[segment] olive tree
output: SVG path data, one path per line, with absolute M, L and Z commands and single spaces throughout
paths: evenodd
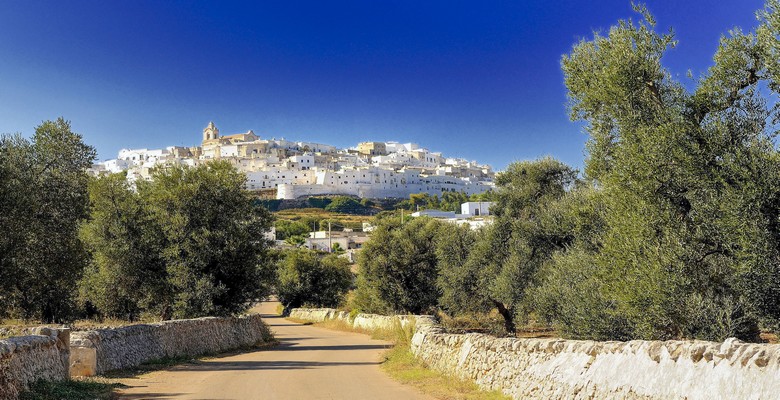
M 419 217 L 402 224 L 396 219 L 386 219 L 373 231 L 371 240 L 364 245 L 359 257 L 359 273 L 356 303 L 360 311 L 382 313 L 410 313 L 417 314 L 429 312 L 438 304 L 439 290 L 436 284 L 438 273 L 438 262 L 435 251 L 435 241 L 442 223 L 426 217 Z
M 29 140 L 17 135 L 3 135 L 0 139 L 0 233 L 0 301 L 7 305 L 5 310 L 25 319 L 35 319 L 45 322 L 60 322 L 73 318 L 74 312 L 75 286 L 88 260 L 77 235 L 78 225 L 88 214 L 87 170 L 95 158 L 95 150 L 83 142 L 81 135 L 73 132 L 69 121 L 59 118 L 54 121 L 45 121 L 35 128 L 35 133 Z
M 561 60 L 573 119 L 583 121 L 589 137 L 585 172 L 604 203 L 603 223 L 595 248 L 579 247 L 554 259 L 560 270 L 550 270 L 550 279 L 579 267 L 588 269 L 597 279 L 566 280 L 575 286 L 565 301 L 593 305 L 592 313 L 574 327 L 571 306 L 549 307 L 551 320 L 561 323 L 564 332 L 577 337 L 662 339 L 688 337 L 719 340 L 729 336 L 756 339 L 758 319 L 776 320 L 780 315 L 778 300 L 780 189 L 780 165 L 773 141 L 778 110 L 769 99 L 777 94 L 778 2 L 771 0 L 759 15 L 761 23 L 755 34 L 735 29 L 722 38 L 711 68 L 694 82 L 692 91 L 675 79 L 662 63 L 665 52 L 676 45 L 673 33 L 656 33 L 654 18 L 640 6 L 640 21 L 621 20 L 606 33 L 580 42 Z M 589 299 L 595 291 L 598 300 Z
M 251 195 L 244 189 L 245 177 L 227 162 L 210 162 L 196 167 L 164 166 L 154 171 L 150 181 L 137 181 L 137 192 L 130 191 L 120 175 L 101 178 L 94 183 L 91 193 L 93 211 L 91 219 L 82 226 L 82 237 L 93 255 L 93 262 L 81 286 L 86 299 L 99 306 L 105 314 L 121 316 L 149 312 L 163 318 L 185 318 L 208 315 L 228 315 L 243 312 L 252 302 L 270 294 L 274 281 L 274 268 L 264 234 L 271 226 L 272 216 L 263 208 L 255 205 Z M 110 293 L 116 294 L 112 299 L 101 298 Z
M 278 271 L 278 281 L 276 289 L 279 300 L 287 310 L 305 305 L 316 307 L 337 307 L 344 299 L 345 294 L 353 285 L 354 277 L 350 269 L 350 262 L 344 258 L 333 255 L 324 256 L 314 251 L 305 249 L 286 250 L 279 262 Z
M 490 208 L 495 221 L 476 235 L 463 228 L 449 227 L 443 230 L 438 241 L 439 269 L 439 287 L 443 290 L 442 307 L 453 312 L 486 312 L 495 308 L 503 318 L 507 333 L 514 334 L 518 317 L 523 318 L 528 311 L 527 290 L 536 284 L 539 270 L 555 251 L 561 249 L 571 241 L 571 234 L 556 221 L 544 223 L 549 208 L 566 195 L 576 182 L 576 171 L 556 160 L 548 157 L 537 160 L 513 163 L 496 178 L 495 204 Z

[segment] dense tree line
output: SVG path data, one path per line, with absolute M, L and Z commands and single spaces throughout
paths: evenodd
M 90 184 L 91 218 L 82 224 L 81 237 L 92 257 L 82 280 L 82 297 L 105 315 L 133 319 L 145 312 L 165 319 L 209 315 L 227 315 L 241 312 L 253 301 L 270 294 L 274 280 L 274 267 L 268 253 L 269 244 L 262 234 L 270 227 L 272 216 L 263 208 L 254 206 L 252 197 L 244 189 L 245 177 L 226 162 L 210 162 L 193 168 L 173 166 L 156 169 L 150 181 L 138 181 L 133 191 L 122 173 L 94 179 Z
M 462 203 L 472 201 L 492 201 L 493 196 L 493 192 L 489 191 L 478 194 L 468 195 L 462 192 L 454 192 L 446 191 L 438 195 L 432 195 L 428 193 L 419 193 L 411 194 L 408 199 L 398 202 L 394 207 L 412 211 L 431 209 L 460 213 Z
M 132 189 L 123 173 L 93 178 L 85 172 L 95 159 L 95 150 L 71 130 L 70 122 L 61 119 L 42 123 L 29 140 L 17 135 L 0 136 L 0 303 L 0 317 L 14 317 L 45 322 L 65 322 L 83 316 L 113 317 L 133 320 L 143 316 L 163 318 L 234 314 L 243 311 L 253 301 L 269 294 L 275 282 L 275 267 L 263 234 L 270 226 L 273 217 L 263 208 L 255 206 L 252 197 L 244 190 L 245 176 L 226 163 L 214 162 L 192 168 L 170 166 L 154 170 L 151 181 L 138 181 Z
M 513 164 L 497 178 L 493 225 L 477 233 L 451 226 L 434 228 L 434 222 L 420 220 L 403 226 L 388 219 L 363 252 L 356 305 L 369 311 L 416 312 L 439 308 L 451 314 L 495 310 L 503 317 L 508 331 L 530 316 L 549 322 L 568 337 L 602 339 L 659 339 L 682 338 L 721 339 L 732 336 L 755 341 L 760 327 L 777 328 L 780 317 L 780 160 L 775 141 L 780 109 L 775 105 L 780 85 L 780 2 L 772 0 L 758 14 L 760 25 L 750 34 L 737 29 L 722 38 L 711 68 L 687 88 L 662 66 L 663 54 L 676 45 L 672 33 L 657 34 L 652 16 L 639 6 L 640 21 L 621 21 L 606 33 L 578 43 L 561 61 L 573 120 L 582 121 L 589 136 L 584 172 L 580 178 L 574 170 L 550 158 Z
M 289 201 L 293 203 L 285 205 L 285 209 L 294 208 L 318 208 L 337 213 L 360 215 L 374 215 L 382 206 L 369 199 L 357 199 L 353 197 L 343 196 L 332 196 L 326 197 L 312 196 L 302 200 Z M 271 211 L 281 211 L 284 200 L 276 199 L 259 199 L 255 201 Z

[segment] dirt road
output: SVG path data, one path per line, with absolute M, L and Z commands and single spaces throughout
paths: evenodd
M 379 399 L 431 399 L 410 388 L 393 381 L 379 369 L 379 363 L 388 343 L 371 339 L 365 335 L 335 331 L 292 323 L 275 315 L 276 302 L 264 302 L 259 308 L 280 344 L 272 348 L 231 356 L 216 358 L 194 364 L 181 365 L 169 370 L 150 373 L 122 382 L 130 387 L 122 390 L 122 399 Z

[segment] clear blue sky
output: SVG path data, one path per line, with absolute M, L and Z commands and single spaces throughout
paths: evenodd
M 119 149 L 199 144 L 202 129 L 212 119 L 225 135 L 252 129 L 262 137 L 279 137 L 348 146 L 367 140 L 412 141 L 449 155 L 486 162 L 501 170 L 510 162 L 549 154 L 581 168 L 585 138 L 579 126 L 568 121 L 559 59 L 581 38 L 590 37 L 593 30 L 605 30 L 621 18 L 634 17 L 629 0 L 555 1 L 243 1 L 0 1 L 0 132 L 30 134 L 42 120 L 64 116 L 99 152 L 99 159 L 113 158 Z M 709 66 L 720 35 L 736 25 L 748 29 L 756 24 L 754 12 L 764 5 L 760 0 L 650 0 L 645 2 L 664 30 L 673 27 L 680 45 L 664 59 L 667 66 L 684 80 L 686 71 L 702 72 Z

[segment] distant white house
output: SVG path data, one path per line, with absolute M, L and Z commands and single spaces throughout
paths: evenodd
M 460 225 L 468 225 L 473 231 L 492 223 L 492 218 L 485 218 L 492 216 L 489 209 L 493 202 L 469 202 L 461 204 L 461 215 L 451 211 L 431 210 L 423 210 L 411 214 L 412 217 L 418 217 L 425 216 L 438 219 L 443 221 Z
M 362 232 L 334 231 L 318 231 L 316 232 L 310 232 L 308 238 L 306 238 L 304 246 L 312 250 L 329 251 L 337 244 L 339 248 L 343 250 L 358 249 L 362 248 L 363 244 L 369 240 L 369 234 Z
M 469 216 L 486 216 L 491 215 L 490 210 L 489 210 L 493 203 L 494 202 L 468 202 L 461 204 L 461 214 Z

